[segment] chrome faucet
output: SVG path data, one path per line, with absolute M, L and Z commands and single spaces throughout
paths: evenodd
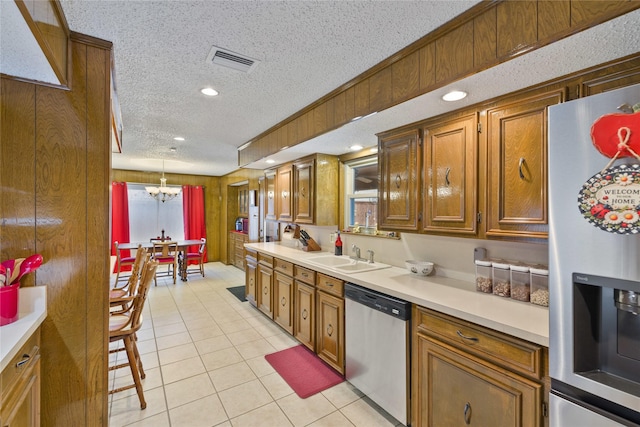
M 369 263 L 374 263 L 374 252 L 371 250 L 367 250 L 367 253 L 369 257 L 368 259 L 362 258 L 361 257 L 361 251 L 359 247 L 354 244 L 352 246 L 352 252 L 355 254 L 351 256 L 351 259 L 353 259 L 357 262 L 358 261 L 366 261 Z
M 353 244 L 352 247 L 352 252 L 356 253 L 351 258 L 356 260 L 356 261 L 361 259 L 360 256 L 360 248 Z

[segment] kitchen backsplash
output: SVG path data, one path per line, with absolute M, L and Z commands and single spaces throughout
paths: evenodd
M 401 268 L 405 267 L 404 261 L 410 259 L 435 262 L 435 270 L 433 274 L 473 282 L 475 278 L 474 248 L 481 247 L 486 249 L 488 257 L 539 264 L 548 264 L 548 244 L 494 241 L 488 240 L 425 235 L 409 233 L 401 233 L 400 240 L 373 237 L 343 233 L 341 237 L 345 255 L 352 255 L 351 248 L 354 243 L 360 248 L 363 254 L 367 250 L 373 250 L 375 254 L 375 260 Z M 321 245 L 322 251 L 333 253 L 334 249 L 332 238 L 337 228 L 333 227 L 300 226 L 305 230 Z M 291 241 L 285 244 L 296 247 L 297 241 Z

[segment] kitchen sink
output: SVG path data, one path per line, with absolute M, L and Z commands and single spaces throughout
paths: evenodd
M 390 265 L 374 262 L 376 263 L 370 263 L 361 261 L 356 263 L 348 264 L 337 265 L 331 268 L 335 271 L 346 273 L 354 273 L 370 271 L 375 270 L 382 269 L 390 267 Z
M 308 262 L 327 267 L 333 267 L 343 265 L 347 265 L 354 261 L 347 256 L 343 255 L 344 256 L 326 255 L 318 256 L 306 259 Z
M 325 267 L 337 272 L 348 273 L 355 273 L 376 270 L 390 267 L 390 265 L 376 262 L 374 263 L 369 263 L 365 261 L 358 261 L 358 262 L 346 255 L 338 256 L 328 254 L 309 258 L 305 260 L 310 263 Z

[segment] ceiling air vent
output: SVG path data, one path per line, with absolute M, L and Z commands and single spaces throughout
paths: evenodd
M 241 71 L 249 74 L 257 65 L 260 61 L 237 53 L 214 46 L 213 46 L 207 58 L 207 62 Z

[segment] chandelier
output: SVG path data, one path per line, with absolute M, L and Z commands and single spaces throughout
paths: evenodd
M 166 179 L 164 175 L 164 159 L 163 161 L 162 176 L 160 180 L 160 187 L 145 186 L 145 189 L 151 197 L 164 203 L 166 201 L 170 200 L 174 198 L 180 193 L 181 189 L 178 187 L 166 187 Z

